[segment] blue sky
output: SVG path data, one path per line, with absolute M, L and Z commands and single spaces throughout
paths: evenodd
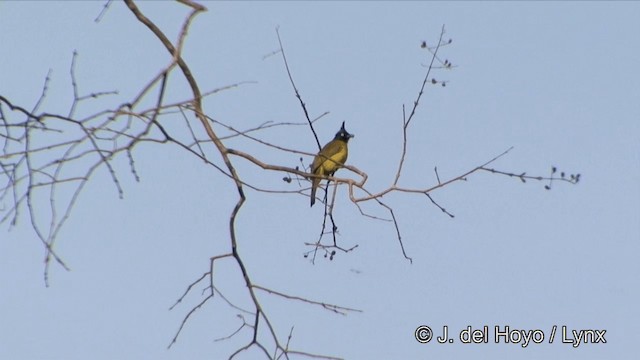
M 448 86 L 428 86 L 409 134 L 408 155 L 401 184 L 410 188 L 435 185 L 434 166 L 443 179 L 459 175 L 514 146 L 513 150 L 491 166 L 500 170 L 547 176 L 552 165 L 570 173 L 582 173 L 579 186 L 557 183 L 547 192 L 541 184 L 480 173 L 431 194 L 456 218 L 448 218 L 423 197 L 395 193 L 383 199 L 394 207 L 412 265 L 403 258 L 392 225 L 362 217 L 341 188 L 336 209 L 341 244 L 359 249 L 313 265 L 301 255 L 317 236 L 323 216 L 320 205 L 309 209 L 307 197 L 247 192 L 248 200 L 238 219 L 239 249 L 257 284 L 295 295 L 364 310 L 344 316 L 262 294 L 262 302 L 282 339 L 295 327 L 291 344 L 295 349 L 352 359 L 369 358 L 550 358 L 575 359 L 628 358 L 635 352 L 640 242 L 640 73 L 634 68 L 640 61 L 640 4 L 633 2 L 206 2 L 209 11 L 197 17 L 186 40 L 184 56 L 204 91 L 240 82 L 251 82 L 209 97 L 204 104 L 207 114 L 241 129 L 267 122 L 304 122 L 279 55 L 263 58 L 279 48 L 275 31 L 278 25 L 294 77 L 312 117 L 329 112 L 316 126 L 322 142 L 328 142 L 344 120 L 353 138 L 348 162 L 369 174 L 368 188 L 377 192 L 392 183 L 401 149 L 402 105 L 412 105 L 430 59 L 419 43 L 435 44 L 443 23 L 452 44 L 441 51 L 456 69 L 433 73 Z M 98 171 L 88 184 L 55 246 L 73 271 L 52 266 L 50 288 L 42 284 L 43 250 L 24 216 L 14 228 L 4 223 L 0 232 L 0 359 L 222 359 L 250 339 L 248 331 L 222 343 L 213 340 L 231 334 L 242 322 L 219 298 L 193 316 L 173 349 L 166 349 L 186 312 L 200 300 L 196 292 L 174 310 L 167 311 L 188 285 L 208 269 L 208 258 L 228 251 L 227 217 L 236 200 L 230 181 L 174 145 L 144 145 L 134 154 L 140 183 L 129 174 L 127 158 L 114 159 L 125 193 L 121 201 L 106 170 Z M 81 93 L 118 90 L 119 94 L 83 104 L 77 111 L 84 115 L 131 100 L 171 58 L 122 3 L 113 3 L 100 24 L 93 22 L 104 2 L 1 2 L 0 7 L 0 95 L 28 108 L 36 102 L 48 70 L 53 72 L 43 111 L 65 113 L 73 99 L 68 71 L 74 49 L 79 52 L 76 71 Z M 468 326 L 532 330 L 541 329 L 548 339 L 552 328 L 606 330 L 606 344 L 529 344 L 475 344 L 419 344 L 412 333 L 421 324 L 440 332 L 445 324 L 454 337 Z M 139 7 L 174 39 L 187 11 L 179 3 L 145 1 Z M 315 141 L 304 127 L 279 127 L 261 133 L 263 139 L 291 148 L 314 153 Z M 265 172 L 240 159 L 233 159 L 242 177 L 254 183 L 295 191 L 298 184 L 282 184 L 282 174 Z M 236 267 L 230 262 L 220 266 L 216 284 L 237 304 L 248 306 Z M 298 155 L 266 150 L 247 141 L 229 140 L 228 146 L 260 155 L 266 161 L 285 166 L 298 165 Z M 185 100 L 190 94 L 179 76 L 173 75 L 167 97 L 171 101 Z M 167 116 L 167 127 L 184 132 Z M 365 205 L 373 214 L 384 215 L 378 207 Z M 252 351 L 240 358 L 253 359 L 259 354 Z

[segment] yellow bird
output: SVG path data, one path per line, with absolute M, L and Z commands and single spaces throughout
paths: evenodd
M 354 137 L 354 135 L 347 132 L 345 128 L 345 124 L 343 121 L 341 128 L 336 134 L 333 140 L 326 144 L 315 157 L 311 167 L 311 173 L 317 175 L 328 176 L 332 176 L 339 168 L 343 166 L 347 159 L 348 155 L 348 148 L 347 144 L 350 138 Z M 312 178 L 311 199 L 311 206 L 314 205 L 316 198 L 316 191 L 322 179 L 320 178 Z

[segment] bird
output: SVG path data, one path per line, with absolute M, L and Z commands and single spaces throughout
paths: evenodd
M 332 176 L 339 168 L 343 166 L 347 159 L 348 155 L 348 149 L 347 142 L 355 136 L 347 132 L 345 128 L 345 122 L 343 121 L 341 128 L 336 134 L 333 140 L 326 144 L 315 157 L 310 169 L 312 174 L 324 176 Z M 312 178 L 311 197 L 311 206 L 314 205 L 316 198 L 316 191 L 322 179 L 320 178 Z

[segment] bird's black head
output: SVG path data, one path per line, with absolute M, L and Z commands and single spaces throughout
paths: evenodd
M 347 132 L 345 128 L 345 122 L 343 121 L 341 128 L 336 134 L 334 138 L 334 139 L 338 139 L 342 140 L 346 142 L 351 138 L 355 136 L 354 135 Z

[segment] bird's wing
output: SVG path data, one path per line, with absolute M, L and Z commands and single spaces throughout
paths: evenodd
M 313 162 L 311 166 L 311 173 L 317 173 L 318 169 L 320 169 L 322 164 L 323 164 L 326 159 L 326 158 L 318 153 L 315 157 Z
M 323 161 L 321 165 L 323 169 L 325 174 L 330 174 L 336 171 L 339 167 L 343 165 L 346 159 L 347 155 L 347 151 L 346 144 L 342 141 L 336 141 L 327 146 L 326 151 L 321 151 L 321 156 Z

